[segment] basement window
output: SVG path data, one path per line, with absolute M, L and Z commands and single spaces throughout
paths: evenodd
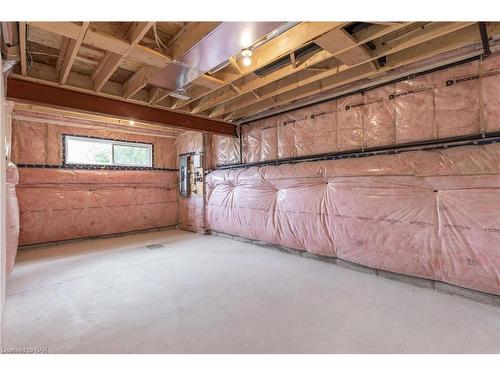
M 106 139 L 65 135 L 63 138 L 64 150 L 63 154 L 64 158 L 64 164 L 69 165 L 87 165 L 102 166 L 125 167 L 152 167 L 153 156 L 151 144 L 119 141 Z

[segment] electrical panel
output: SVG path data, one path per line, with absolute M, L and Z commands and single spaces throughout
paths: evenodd
M 179 187 L 180 195 L 186 197 L 190 196 L 191 194 L 203 196 L 204 187 L 203 185 L 204 179 L 203 158 L 203 154 L 196 154 L 192 155 L 185 155 L 179 156 Z
M 189 196 L 190 185 L 189 170 L 189 155 L 182 155 L 184 156 L 179 156 L 179 191 L 181 196 Z

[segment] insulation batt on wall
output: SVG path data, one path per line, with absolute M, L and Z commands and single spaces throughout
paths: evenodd
M 298 109 L 252 122 L 242 127 L 243 163 L 252 163 L 262 161 L 385 146 L 491 132 L 500 130 L 500 53 L 478 61 L 473 61 L 360 93 Z M 234 164 L 239 151 L 239 143 L 230 141 L 229 137 L 214 137 L 214 149 L 219 150 L 217 165 Z
M 175 172 L 160 173 L 153 171 L 101 171 L 35 168 L 21 168 L 20 173 L 20 182 L 17 188 L 21 215 L 20 245 L 48 242 L 126 232 L 136 230 L 169 226 L 177 224 L 177 176 Z
M 6 203 L 6 271 L 7 277 L 12 272 L 14 265 L 17 252 L 20 226 L 19 223 L 19 207 L 16 192 L 16 186 L 19 180 L 18 171 L 14 163 L 8 162 L 6 170 L 6 182 L 7 186 Z
M 135 134 L 106 129 L 101 123 L 88 120 L 63 118 L 59 115 L 15 110 L 13 124 L 12 157 L 14 162 L 25 166 L 19 169 L 19 183 L 17 189 L 20 211 L 20 231 L 19 244 L 24 245 L 112 234 L 168 226 L 177 224 L 177 189 L 176 156 L 174 138 Z M 62 137 L 64 135 L 88 136 L 125 141 L 152 143 L 153 147 L 155 170 L 96 170 L 68 168 L 59 168 L 62 164 Z M 63 121 L 69 125 L 56 125 L 50 120 Z M 94 129 L 82 128 L 81 125 L 92 125 Z
M 500 253 L 497 248 L 500 241 L 500 143 L 486 146 L 473 146 L 448 149 L 443 151 L 426 151 L 406 152 L 401 154 L 261 167 L 214 171 L 207 176 L 207 225 L 213 230 L 323 255 L 335 257 L 371 267 L 445 282 L 489 293 L 500 294 Z

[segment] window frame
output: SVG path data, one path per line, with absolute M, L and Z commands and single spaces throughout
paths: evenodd
M 62 143 L 63 147 L 62 152 L 63 165 L 78 167 L 80 166 L 98 168 L 121 169 L 149 169 L 154 168 L 154 148 L 152 143 L 127 141 L 113 139 L 88 136 L 63 134 L 63 138 Z M 78 140 L 89 141 L 107 144 L 111 144 L 110 163 L 77 163 L 68 161 L 68 151 L 69 153 L 68 140 Z M 147 148 L 149 156 L 148 165 L 137 165 L 115 162 L 114 147 L 115 145 L 122 146 L 130 146 L 142 148 Z

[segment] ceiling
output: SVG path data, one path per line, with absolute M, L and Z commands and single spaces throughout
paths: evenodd
M 343 87 L 368 79 L 374 79 L 394 70 L 446 53 L 482 43 L 479 24 L 472 22 L 318 22 L 280 23 L 284 26 L 273 34 L 255 35 L 247 43 L 252 51 L 250 66 L 244 65 L 240 49 L 230 56 L 224 56 L 224 62 L 217 67 L 192 73 L 192 66 L 187 66 L 190 76 L 183 88 L 171 90 L 157 85 L 160 75 L 175 64 L 186 67 L 182 59 L 204 43 L 212 48 L 196 55 L 201 62 L 212 54 L 221 54 L 217 46 L 224 43 L 219 22 L 18 22 L 20 62 L 13 70 L 13 77 L 111 97 L 145 105 L 175 110 L 232 122 L 240 121 L 265 111 L 289 105 L 296 101 Z M 494 39 L 500 35 L 500 23 L 484 23 L 487 38 Z M 177 96 L 180 90 L 185 98 Z

